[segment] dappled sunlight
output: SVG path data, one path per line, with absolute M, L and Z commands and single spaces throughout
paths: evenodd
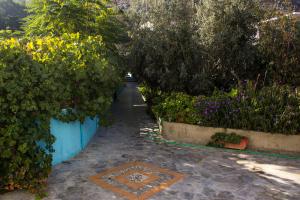
M 265 178 L 274 180 L 282 184 L 289 184 L 292 182 L 298 184 L 300 184 L 300 168 L 293 167 L 289 166 L 285 166 L 274 164 L 262 164 L 255 161 L 247 160 L 236 160 L 237 164 L 244 166 L 244 168 L 252 172 L 256 173 L 260 176 Z
M 143 132 L 154 132 L 158 130 L 158 129 L 154 127 L 152 128 L 141 128 L 140 131 Z
M 145 124 L 141 125 L 141 126 L 139 130 L 139 134 L 142 135 L 151 135 L 155 134 L 159 132 L 159 128 L 157 124 L 155 123 L 149 123 Z
M 139 105 L 133 105 L 133 107 L 147 107 L 147 104 L 141 104 Z
M 193 164 L 188 163 L 184 163 L 183 166 L 190 167 L 195 167 L 195 165 Z

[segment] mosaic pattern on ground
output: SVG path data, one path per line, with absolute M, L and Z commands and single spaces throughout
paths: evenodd
M 130 162 L 117 167 L 112 168 L 105 171 L 89 178 L 93 181 L 93 182 L 105 189 L 109 190 L 122 196 L 130 200 L 144 200 L 169 187 L 173 184 L 181 180 L 184 176 L 183 174 L 166 169 L 160 168 L 151 164 L 146 163 L 142 162 Z

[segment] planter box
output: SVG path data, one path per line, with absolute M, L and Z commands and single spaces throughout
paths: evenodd
M 55 151 L 53 154 L 53 159 L 52 164 L 55 165 L 67 160 L 75 156 L 83 150 L 87 145 L 93 136 L 96 132 L 98 127 L 98 123 L 99 119 L 95 118 L 96 119 L 92 119 L 88 116 L 82 124 L 78 121 L 67 123 L 54 119 L 51 120 L 50 125 L 51 134 L 57 139 L 53 145 Z
M 226 148 L 233 149 L 242 150 L 246 149 L 249 143 L 249 142 L 248 138 L 243 138 L 239 144 L 227 143 L 225 143 L 224 147 Z
M 161 122 L 161 130 L 162 134 L 166 139 L 173 140 L 178 142 L 205 145 L 210 141 L 211 136 L 218 132 L 222 132 L 231 133 L 233 132 L 237 134 L 249 138 L 249 143 L 248 148 L 252 149 L 263 150 L 282 151 L 289 152 L 300 153 L 300 135 L 292 135 L 274 134 L 262 132 L 242 130 L 221 128 L 205 127 L 180 123 L 173 123 L 163 121 L 165 122 Z

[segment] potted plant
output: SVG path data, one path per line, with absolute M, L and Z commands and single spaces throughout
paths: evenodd
M 219 133 L 215 133 L 211 138 L 211 140 L 208 144 L 208 146 L 211 146 L 223 148 L 227 148 L 234 149 L 243 150 L 247 148 L 249 142 L 248 138 L 238 135 L 235 133 L 231 133 L 229 134 L 221 132 L 217 132 Z

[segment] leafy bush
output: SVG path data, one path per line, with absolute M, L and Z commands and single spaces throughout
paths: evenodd
M 212 96 L 201 96 L 197 98 L 197 102 L 196 106 L 198 111 L 201 116 L 203 116 L 199 124 L 207 126 L 228 127 L 232 127 L 234 123 L 238 120 L 236 117 L 235 113 L 239 111 L 239 102 L 241 97 L 236 96 L 237 94 L 237 90 L 233 90 L 229 93 L 228 93 L 221 91 L 217 90 L 215 90 Z
M 183 93 L 172 93 L 169 95 L 165 94 L 162 98 L 163 100 L 158 104 L 154 106 L 153 107 L 153 111 L 158 117 L 162 117 L 162 119 L 172 122 L 187 123 L 193 124 L 198 123 L 199 119 L 199 116 L 195 109 L 195 106 L 196 98 L 185 94 Z
M 87 116 L 105 115 L 112 102 L 113 93 L 121 81 L 119 74 L 118 68 L 111 59 L 107 59 L 107 51 L 100 36 L 93 36 L 85 37 L 78 34 L 65 34 L 61 37 L 46 37 L 33 39 L 27 43 L 26 50 L 32 55 L 33 59 L 43 64 L 48 71 L 48 76 L 55 79 L 55 84 L 51 85 L 56 88 L 56 93 L 54 95 L 61 99 L 60 109 L 68 109 L 68 114 L 56 116 L 63 120 L 69 121 L 78 119 L 82 121 Z
M 14 39 L 4 41 L 0 41 L 0 136 L 0 190 L 28 189 L 35 193 L 37 188 L 42 188 L 51 169 L 51 155 L 45 153 L 53 151 L 51 145 L 55 139 L 50 133 L 49 122 L 50 118 L 57 110 L 58 102 L 54 95 L 56 89 L 51 87 L 55 82 L 47 77 L 47 73 L 42 65 L 32 59 L 25 51 L 21 43 Z M 38 142 L 43 142 L 46 148 L 41 148 Z
M 223 91 L 217 90 L 210 96 L 203 96 L 195 97 L 182 93 L 164 93 L 154 102 L 153 110 L 157 117 L 160 117 L 167 121 L 174 122 L 179 122 L 206 126 L 242 129 L 276 133 L 291 134 L 300 134 L 300 105 L 300 94 L 288 86 L 280 86 L 276 85 L 257 89 L 255 84 L 250 83 L 243 83 L 239 88 L 233 89 L 228 93 Z
M 29 15 L 24 20 L 23 28 L 27 37 L 31 37 L 35 36 L 42 37 L 46 36 L 55 37 L 60 37 L 66 34 L 70 34 L 79 33 L 83 37 L 95 36 L 96 37 L 101 36 L 101 42 L 106 48 L 107 54 L 111 59 L 111 64 L 118 65 L 124 74 L 126 70 L 125 59 L 125 55 L 122 54 L 121 48 L 128 40 L 127 32 L 123 17 L 115 8 L 113 4 L 106 0 L 62 0 L 58 1 L 48 0 L 32 0 L 27 3 Z
M 83 120 L 88 116 L 94 117 L 100 115 L 104 115 L 108 110 L 111 104 L 113 95 L 120 81 L 119 70 L 110 59 L 100 36 L 82 37 L 78 34 L 65 34 L 60 37 L 33 38 L 29 41 L 12 39 L 0 41 L 0 153 L 0 189 L 10 190 L 19 189 L 28 189 L 33 192 L 40 191 L 51 169 L 51 152 L 54 139 L 50 132 L 50 119 L 54 117 L 64 121 Z M 62 110 L 66 111 L 62 115 Z
M 159 91 L 161 90 L 151 88 L 145 84 L 140 84 L 138 88 L 138 89 L 145 99 L 148 105 L 151 107 L 152 105 L 160 102 L 163 95 L 162 91 Z
M 212 136 L 210 142 L 206 145 L 210 146 L 223 148 L 225 144 L 226 143 L 239 144 L 244 137 L 236 134 L 237 133 L 231 133 L 229 134 L 221 132 L 217 132 L 219 133 L 216 133 Z
M 95 117 L 106 113 L 111 104 L 113 95 L 121 80 L 120 75 L 121 57 L 118 46 L 126 37 L 126 33 L 118 18 L 115 10 L 107 4 L 106 0 L 90 1 L 92 0 L 80 1 L 75 0 L 67 1 L 58 1 L 34 0 L 30 2 L 29 15 L 24 26 L 27 38 L 16 39 L 11 37 L 19 36 L 19 33 L 8 31 L 0 31 L 0 163 L 0 190 L 28 189 L 33 192 L 40 192 L 44 185 L 51 169 L 51 155 L 54 139 L 50 132 L 50 119 L 54 117 L 66 122 L 76 120 L 82 121 L 88 116 Z
M 281 86 L 275 85 L 257 90 L 254 84 L 249 83 L 235 91 L 230 96 L 228 93 L 220 92 L 216 92 L 212 97 L 202 97 L 198 99 L 197 106 L 199 113 L 202 117 L 199 125 L 209 126 L 253 130 L 268 132 L 290 134 L 300 134 L 300 128 L 299 122 L 300 118 L 300 98 L 299 93 L 287 86 Z
M 218 1 L 209 0 L 199 1 L 160 1 L 147 5 L 140 3 L 134 7 L 132 29 L 132 60 L 135 72 L 148 87 L 144 92 L 148 95 L 147 101 L 153 106 L 157 115 L 171 121 L 194 123 L 206 126 L 210 126 L 247 129 L 270 132 L 278 132 L 288 134 L 300 134 L 300 128 L 299 94 L 293 87 L 299 86 L 300 34 L 299 24 L 294 17 L 283 12 L 269 15 L 256 0 L 240 0 Z M 194 97 L 184 98 L 186 94 L 198 96 L 196 106 L 192 102 Z M 250 82 L 239 85 L 240 80 L 251 80 Z M 285 10 L 289 6 L 283 6 Z M 255 80 L 256 84 L 250 83 Z
M 22 34 L 23 33 L 19 31 L 5 30 L 0 30 L 0 40 L 2 40 L 7 39 L 20 37 Z
M 242 0 L 218 1 L 211 0 L 197 1 L 185 1 L 173 0 L 171 1 L 155 1 L 156 3 L 144 5 L 140 3 L 136 6 L 130 19 L 132 20 L 131 34 L 132 40 L 131 57 L 134 68 L 136 74 L 152 88 L 157 88 L 165 92 L 170 92 L 174 91 L 183 92 L 193 95 L 210 95 L 213 91 L 215 87 L 229 89 L 236 84 L 238 80 L 248 79 L 252 80 L 256 78 L 258 74 L 264 73 L 264 67 L 262 65 L 256 44 L 257 24 L 262 18 L 262 11 L 256 1 Z

